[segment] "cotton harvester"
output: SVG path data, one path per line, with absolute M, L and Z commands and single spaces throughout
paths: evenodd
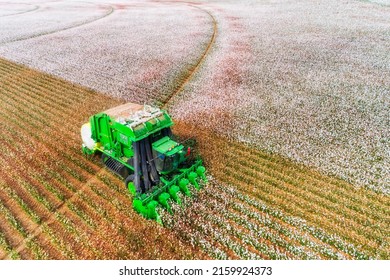
M 175 141 L 171 131 L 172 120 L 166 111 L 146 105 L 145 106 L 131 103 L 127 103 L 94 115 L 90 119 L 89 123 L 84 124 L 81 129 L 82 145 L 83 152 L 88 155 L 101 154 L 102 160 L 106 167 L 124 179 L 125 185 L 134 196 L 133 203 L 133 208 L 145 218 L 154 219 L 161 223 L 160 217 L 156 208 L 162 206 L 172 213 L 170 206 L 170 199 L 181 205 L 179 192 L 191 197 L 190 184 L 198 190 L 202 183 L 206 183 L 205 169 L 200 159 L 194 159 L 190 156 L 191 148 Z

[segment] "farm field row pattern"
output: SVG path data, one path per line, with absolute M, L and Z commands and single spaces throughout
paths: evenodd
M 129 258 L 133 259 L 148 258 L 241 258 L 246 259 L 389 258 L 389 196 L 362 189 L 357 189 L 342 181 L 325 176 L 283 159 L 216 136 L 199 128 L 190 129 L 185 123 L 178 123 L 175 130 L 179 135 L 196 137 L 210 173 L 214 176 L 211 183 L 195 198 L 190 200 L 185 210 L 177 209 L 174 216 L 162 214 L 167 228 L 162 228 L 152 221 L 146 221 L 131 210 L 131 198 L 120 180 L 105 170 L 96 158 L 88 159 L 80 154 L 79 127 L 92 114 L 120 103 L 116 100 L 4 60 L 0 60 L 0 93 L 1 97 L 0 116 L 0 153 L 0 258 L 44 259 L 79 258 Z
M 116 100 L 104 97 L 70 84 L 7 62 L 2 60 L 0 64 L 1 104 L 0 114 L 2 134 L 0 138 L 1 145 L 0 174 L 0 258 L 45 259 L 76 258 L 80 259 L 143 258 L 203 258 L 204 254 L 177 240 L 173 234 L 150 221 L 145 221 L 131 209 L 130 198 L 121 180 L 102 169 L 98 159 L 87 159 L 81 155 L 79 147 L 79 127 L 92 113 L 120 103 Z M 155 244 L 155 249 L 150 249 L 146 244 Z
M 303 231 L 296 237 L 306 237 L 327 252 L 325 244 L 330 245 L 336 251 L 326 256 L 326 258 L 346 257 L 355 258 L 389 258 L 389 212 L 390 200 L 387 195 L 362 188 L 357 188 L 339 179 L 323 175 L 318 172 L 292 162 L 279 156 L 269 154 L 236 142 L 229 141 L 199 127 L 189 128 L 188 124 L 182 123 L 176 123 L 176 132 L 185 138 L 194 136 L 199 144 L 198 148 L 208 164 L 208 170 L 217 180 L 216 186 L 218 190 L 212 197 L 221 192 L 218 207 L 195 217 L 206 223 L 211 220 L 213 215 L 222 215 L 221 211 L 225 209 L 229 211 L 224 218 L 222 223 L 227 224 L 236 220 L 230 215 L 237 212 L 247 216 L 241 220 L 247 222 L 251 217 L 257 223 L 248 225 L 252 228 L 265 217 L 274 219 L 272 225 L 276 227 L 281 223 L 281 236 L 289 229 Z M 196 205 L 183 215 L 190 226 L 195 223 L 194 218 L 190 213 L 196 212 L 200 205 Z M 199 203 L 208 199 L 207 195 L 203 195 Z M 307 257 L 314 258 L 316 252 L 311 252 Z M 309 250 L 307 243 L 303 246 L 301 249 Z M 295 255 L 294 258 L 306 258 L 302 255 Z M 281 259 L 290 255 L 280 255 Z M 248 209 L 243 208 L 240 204 L 244 204 Z M 232 204 L 228 201 L 237 201 Z M 206 232 L 205 237 L 210 234 Z M 215 229 L 215 225 L 210 228 Z

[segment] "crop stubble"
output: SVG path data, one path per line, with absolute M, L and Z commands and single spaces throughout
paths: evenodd
M 43 258 L 179 258 L 204 257 L 204 254 L 175 239 L 171 233 L 152 222 L 146 222 L 132 211 L 129 196 L 126 189 L 118 187 L 123 184 L 119 179 L 103 170 L 96 159 L 87 159 L 80 154 L 78 139 L 79 126 L 93 113 L 119 103 L 119 101 L 94 94 L 95 93 L 23 67 L 1 60 L 0 75 L 2 101 L 0 115 L 2 122 L 1 151 L 4 156 L 1 159 L 1 202 L 8 211 L 1 211 L 3 240 L 0 244 L 3 253 L 1 257 Z M 159 250 L 148 250 L 147 244 L 158 244 Z M 20 199 L 12 199 L 11 192 Z M 32 219 L 39 215 L 40 220 Z

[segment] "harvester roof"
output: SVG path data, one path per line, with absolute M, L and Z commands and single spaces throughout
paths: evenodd
M 127 104 L 120 105 L 116 107 L 103 111 L 117 122 L 128 125 L 130 128 L 134 128 L 141 124 L 143 124 L 154 119 L 161 118 L 162 121 L 164 118 L 163 111 L 158 108 L 153 107 L 148 105 L 141 105 L 133 103 L 125 103 Z
M 155 150 L 160 153 L 165 155 L 170 156 L 176 153 L 184 148 L 183 146 L 172 140 L 167 136 L 164 137 L 157 141 L 152 144 L 154 150 Z
M 109 109 L 103 112 L 109 116 L 113 120 L 117 123 L 131 129 L 132 133 L 134 133 L 134 141 L 141 139 L 145 137 L 150 134 L 167 127 L 171 126 L 173 123 L 170 117 L 165 111 L 158 108 L 147 105 L 141 105 L 133 103 L 128 103 Z
M 127 118 L 135 113 L 139 111 L 142 111 L 144 107 L 145 106 L 133 103 L 125 103 L 127 104 L 120 105 L 116 107 L 111 108 L 103 112 L 105 113 L 111 117 L 116 119 L 119 118 Z

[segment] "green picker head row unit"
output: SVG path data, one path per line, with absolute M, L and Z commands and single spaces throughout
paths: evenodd
M 90 155 L 97 153 L 102 154 L 102 160 L 106 167 L 124 179 L 126 186 L 134 196 L 133 205 L 134 209 L 146 218 L 161 221 L 156 208 L 161 205 L 171 212 L 169 204 L 170 199 L 180 204 L 179 191 L 189 196 L 191 195 L 189 188 L 190 184 L 199 189 L 201 184 L 206 182 L 205 170 L 200 159 L 195 160 L 191 159 L 191 149 L 173 140 L 171 129 L 173 122 L 167 112 L 150 106 L 127 103 L 99 113 L 90 117 L 89 123 L 84 124 L 81 129 L 82 149 L 85 154 Z

